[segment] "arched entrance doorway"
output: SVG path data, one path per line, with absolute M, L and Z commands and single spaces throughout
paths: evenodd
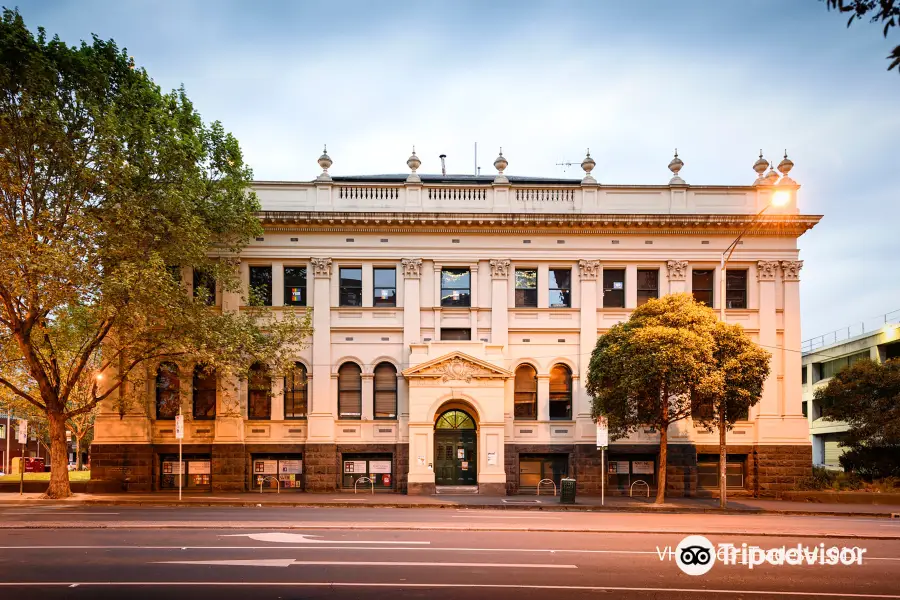
M 434 436 L 435 485 L 477 485 L 477 433 L 475 421 L 467 412 L 457 409 L 450 409 L 441 414 L 436 421 Z

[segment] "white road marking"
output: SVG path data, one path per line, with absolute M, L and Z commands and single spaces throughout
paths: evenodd
M 696 588 L 648 587 L 555 585 L 490 584 L 442 583 L 409 583 L 315 582 L 249 582 L 245 581 L 235 582 L 211 581 L 165 582 L 155 580 L 151 581 L 131 582 L 89 581 L 76 582 L 80 586 L 117 587 L 138 587 L 143 586 L 166 587 L 291 587 L 401 588 L 492 589 L 525 589 L 571 591 L 654 592 L 668 595 L 674 592 L 693 594 L 765 595 L 774 596 L 840 598 L 866 598 L 882 600 L 900 600 L 900 595 L 793 591 Z M 0 582 L 0 587 L 50 587 L 71 586 L 73 582 Z
M 388 541 L 366 540 L 350 540 L 346 541 L 338 540 L 334 540 L 312 539 L 323 537 L 314 535 L 277 532 L 261 532 L 263 533 L 241 534 L 224 534 L 219 537 L 247 537 L 257 541 L 269 542 L 286 543 L 323 544 L 383 544 L 430 545 L 429 541 Z
M 172 564 L 189 565 L 285 567 L 294 565 L 307 566 L 352 566 L 403 567 L 437 567 L 492 568 L 522 568 L 561 569 L 577 569 L 577 565 L 529 563 L 491 563 L 469 562 L 421 562 L 359 561 L 306 561 L 291 559 L 261 559 L 257 560 L 189 561 L 155 561 L 155 564 Z

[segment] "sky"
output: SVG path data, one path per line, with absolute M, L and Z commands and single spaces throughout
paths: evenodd
M 845 15 L 827 11 L 822 0 L 620 1 L 374 2 L 131 0 L 19 0 L 18 7 L 30 28 L 42 27 L 71 44 L 95 35 L 116 40 L 166 90 L 182 86 L 206 121 L 218 120 L 237 137 L 257 180 L 310 180 L 320 172 L 316 160 L 327 142 L 334 175 L 402 173 L 413 144 L 427 174 L 440 171 L 439 153 L 446 153 L 449 173 L 473 173 L 476 141 L 483 173 L 493 173 L 492 163 L 501 145 L 512 175 L 581 177 L 580 168 L 556 165 L 565 162 L 580 163 L 588 146 L 598 164 L 593 173 L 602 184 L 664 184 L 671 175 L 666 167 L 675 147 L 686 164 L 680 175 L 690 184 L 746 185 L 756 178 L 751 168 L 760 150 L 777 164 L 786 149 L 796 166 L 790 175 L 802 186 L 797 199 L 802 213 L 825 215 L 820 224 L 800 238 L 803 339 L 850 326 L 874 328 L 883 314 L 900 308 L 900 73 L 886 71 L 886 56 L 900 40 L 900 30 L 883 39 L 880 26 L 862 20 L 847 28 Z

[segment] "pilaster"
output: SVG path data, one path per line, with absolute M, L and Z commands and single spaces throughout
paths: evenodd
M 372 421 L 374 417 L 374 373 L 361 373 L 361 380 L 362 387 L 361 392 L 361 400 L 362 404 L 361 411 L 361 421 Z
M 313 312 L 312 357 L 312 391 L 310 402 L 308 441 L 312 443 L 321 443 L 334 440 L 334 413 L 331 396 L 331 326 L 330 322 L 332 263 L 331 258 L 312 258 L 311 262 L 314 281 L 312 304 Z
M 538 420 L 542 422 L 549 422 L 549 406 L 550 384 L 550 374 L 539 374 L 537 376 L 537 388 Z
M 780 413 L 787 416 L 795 416 L 802 415 L 802 386 L 800 378 L 802 365 L 800 317 L 800 285 L 799 274 L 804 261 L 780 261 L 783 274 L 783 347 L 783 393 L 782 404 Z
M 580 260 L 578 264 L 580 280 L 580 325 L 578 373 L 580 379 L 587 377 L 590 354 L 596 344 L 598 323 L 597 318 L 598 288 L 598 281 L 600 270 L 600 260 Z M 585 391 L 581 387 L 572 390 L 575 395 L 573 410 L 573 417 L 590 415 L 591 411 L 590 402 Z M 549 415 L 549 379 L 548 382 L 548 406 L 547 410 Z
M 507 259 L 491 259 L 490 263 L 491 275 L 491 343 L 504 346 L 504 353 L 508 355 L 508 283 L 511 261 Z
M 775 282 L 778 265 L 777 261 L 758 261 L 757 270 L 759 297 L 759 344 L 765 349 L 773 354 L 773 358 L 770 362 L 771 372 L 764 385 L 762 397 L 759 406 L 759 417 L 779 415 L 778 404 L 777 374 L 775 370 L 777 364 L 774 357 L 776 350 L 776 311 Z
M 669 285 L 669 293 L 681 293 L 686 291 L 686 278 L 688 267 L 688 261 L 684 260 L 669 260 L 666 264 L 667 268 Z

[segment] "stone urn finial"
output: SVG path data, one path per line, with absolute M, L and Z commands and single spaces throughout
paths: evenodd
M 764 174 L 769 165 L 769 162 L 763 158 L 762 150 L 760 150 L 759 158 L 757 160 L 753 165 L 753 169 L 757 174 L 757 178 L 754 183 L 754 185 L 761 185 L 765 184 L 765 179 Z
M 406 179 L 407 182 L 414 182 L 416 183 L 421 182 L 421 177 L 417 174 L 417 170 L 421 165 L 421 161 L 417 156 L 415 151 L 415 147 L 413 145 L 411 156 L 407 159 L 407 164 L 411 171 L 410 175 Z
M 582 162 L 581 166 L 585 173 L 582 183 L 596 183 L 595 179 L 590 172 L 595 168 L 596 164 L 595 160 L 591 157 L 589 147 L 586 152 L 586 156 Z
M 495 178 L 494 183 L 508 183 L 508 179 L 504 174 L 505 169 L 508 167 L 508 163 L 507 159 L 503 155 L 501 146 L 498 157 L 495 160 L 493 164 L 497 170 L 498 174 Z
M 679 174 L 685 163 L 680 159 L 676 147 L 673 158 L 668 165 L 669 170 L 673 173 L 673 177 L 670 180 L 669 185 L 686 185 L 686 182 L 681 178 Z
M 788 157 L 787 150 L 785 150 L 784 159 L 778 164 L 778 169 L 782 174 L 783 176 L 777 185 L 797 185 L 793 179 L 789 177 L 789 172 L 794 168 L 794 163 Z
M 323 170 L 322 174 L 319 175 L 317 179 L 321 181 L 330 181 L 331 177 L 328 172 L 328 169 L 332 166 L 333 162 L 331 158 L 327 155 L 327 144 L 323 148 L 323 154 L 319 158 L 317 162 Z

